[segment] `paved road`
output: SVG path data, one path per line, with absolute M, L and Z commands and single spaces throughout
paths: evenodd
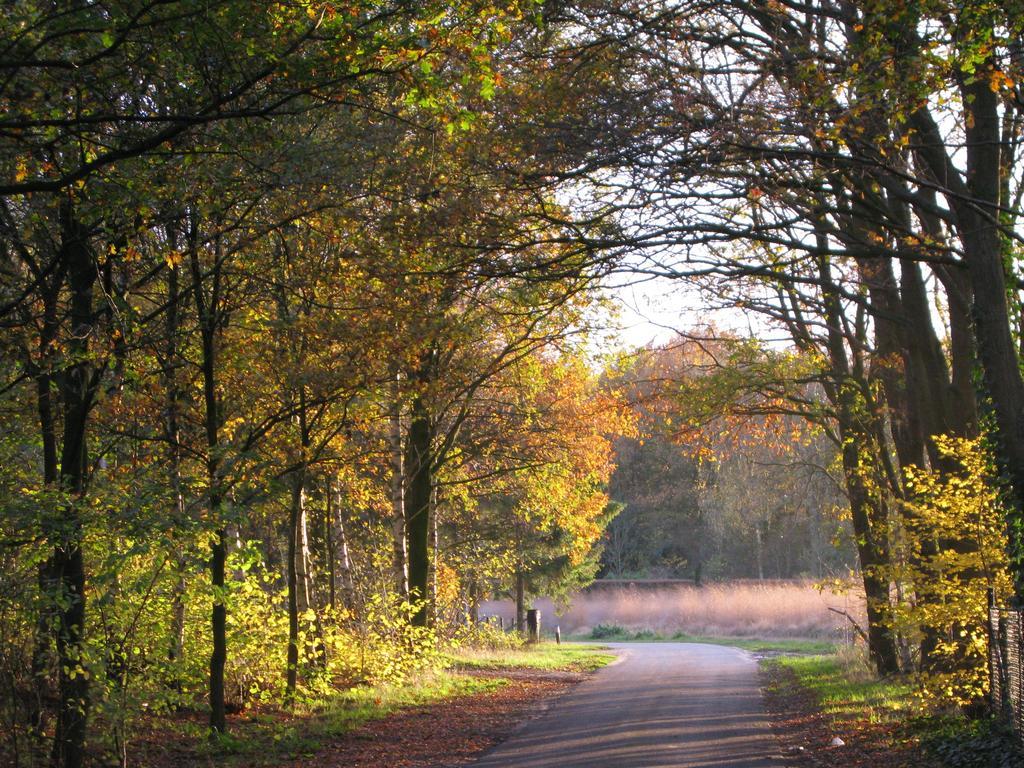
M 613 644 L 621 658 L 552 704 L 552 708 L 475 763 L 473 768 L 779 768 L 784 765 L 764 715 L 758 683 L 756 662 L 745 652 L 721 646 L 677 643 Z

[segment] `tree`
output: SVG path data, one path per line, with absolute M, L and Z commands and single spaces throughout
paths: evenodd
M 225 146 L 218 125 L 242 126 L 251 140 L 262 127 L 254 118 L 284 118 L 333 109 L 340 104 L 375 108 L 360 86 L 405 80 L 404 94 L 435 109 L 453 108 L 461 89 L 488 82 L 486 46 L 475 57 L 462 57 L 490 33 L 504 12 L 467 6 L 350 8 L 351 15 L 303 5 L 278 4 L 257 15 L 236 3 L 128 3 L 102 8 L 83 6 L 64 11 L 28 2 L 4 17 L 6 73 L 0 95 L 6 106 L 0 147 L 7 255 L 13 259 L 3 315 L 24 314 L 38 297 L 47 308 L 39 339 L 43 359 L 62 345 L 62 300 L 68 295 L 71 363 L 39 369 L 40 419 L 50 461 L 43 482 L 59 484 L 80 500 L 88 483 L 89 417 L 111 360 L 127 343 L 124 328 L 115 328 L 123 302 L 117 295 L 153 280 L 163 270 L 159 259 L 129 270 L 120 268 L 142 252 L 135 241 L 152 229 L 161 230 L 168 207 L 164 193 L 174 191 L 173 162 L 202 163 L 203 154 Z M 59 627 L 56 633 L 62 698 L 53 762 L 80 765 L 87 709 L 87 676 L 76 672 L 84 623 L 85 576 L 75 504 L 68 503 L 54 540 L 53 571 L 62 575 L 53 589 Z M 217 338 L 225 321 L 219 295 L 222 279 L 220 254 L 205 266 L 197 251 L 216 244 L 193 241 L 190 264 L 205 367 L 207 466 L 211 515 L 220 517 L 220 418 L 217 400 Z M 211 666 L 212 726 L 223 731 L 222 675 L 224 622 L 221 607 L 214 606 L 215 653 Z M 57 465 L 58 446 L 49 424 L 55 381 L 64 413 L 64 461 Z M 61 244 L 42 260 L 34 252 L 44 219 Z M 101 319 L 117 334 L 106 354 L 97 356 Z M 214 587 L 223 587 L 223 540 L 214 546 Z M 455 82 L 466 82 L 449 90 L 432 71 L 442 61 Z M 160 310 L 132 320 L 155 322 Z M 443 30 L 421 45 L 426 29 Z M 193 225 L 208 212 L 189 210 Z M 260 167 L 263 159 L 251 152 L 246 158 Z M 280 171 L 282 153 L 274 153 Z
M 589 46 L 624 50 L 629 57 L 651 49 L 631 81 L 609 85 L 631 131 L 617 155 L 593 152 L 585 176 L 598 182 L 594 213 L 620 210 L 628 227 L 624 240 L 652 255 L 640 271 L 686 279 L 718 276 L 715 291 L 743 309 L 756 308 L 786 328 L 798 344 L 806 327 L 828 329 L 820 349 L 832 368 L 832 399 L 840 427 L 851 499 L 868 569 L 886 560 L 886 523 L 906 495 L 901 476 L 904 467 L 945 463 L 934 437 L 944 433 L 970 436 L 978 426 L 970 383 L 973 355 L 969 305 L 984 306 L 974 328 L 981 364 L 989 377 L 1001 436 L 1011 429 L 1018 400 L 1009 308 L 1003 298 L 1005 253 L 995 248 L 1013 240 L 1013 208 L 1002 208 L 1016 171 L 1012 49 L 1021 23 L 1017 11 L 980 3 L 954 8 L 938 4 L 808 4 L 745 2 L 704 3 L 698 7 L 587 5 L 571 11 Z M 921 262 L 940 280 L 949 310 L 950 357 L 946 357 L 931 321 Z M 951 109 L 960 111 L 947 136 L 935 115 Z M 738 297 L 726 281 L 745 276 L 750 293 Z M 890 649 L 875 655 L 891 669 L 896 660 Z M 875 602 L 884 606 L 887 589 L 877 583 Z M 970 148 L 961 158 L 950 149 L 961 142 Z M 879 469 L 867 484 L 863 466 Z M 947 541 L 942 546 L 969 547 L 969 542 Z

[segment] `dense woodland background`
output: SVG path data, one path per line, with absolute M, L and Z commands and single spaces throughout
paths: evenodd
M 721 425 L 700 425 L 700 435 L 678 432 L 671 420 L 683 413 L 665 394 L 664 381 L 695 381 L 709 374 L 716 365 L 707 349 L 720 346 L 712 329 L 692 329 L 665 342 L 634 351 L 628 375 L 618 380 L 637 422 L 636 434 L 618 436 L 613 442 L 614 468 L 609 480 L 608 494 L 623 507 L 606 528 L 599 574 L 600 578 L 683 578 L 698 583 L 727 579 L 787 579 L 842 580 L 856 568 L 856 553 L 837 470 L 835 444 L 796 417 L 750 416 L 721 430 Z
M 158 0 L 58 3 L 23 0 L 0 13 L 0 637 L 2 760 L 68 766 L 132 759 L 135 740 L 160 713 L 203 710 L 215 739 L 225 737 L 229 712 L 260 704 L 297 708 L 361 681 L 400 681 L 452 644 L 500 641 L 474 621 L 479 600 L 495 596 L 566 595 L 598 574 L 847 579 L 851 567 L 865 599 L 864 647 L 880 674 L 911 674 L 930 700 L 968 706 L 984 697 L 985 593 L 1024 600 L 1024 406 L 1020 220 L 1024 10 L 1018 2 L 713 0 L 694 2 L 277 2 Z M 642 349 L 603 354 L 612 282 L 677 279 L 718 321 Z

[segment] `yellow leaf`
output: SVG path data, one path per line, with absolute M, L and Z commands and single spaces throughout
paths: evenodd
M 1013 80 L 1004 72 L 1000 70 L 992 70 L 989 75 L 989 86 L 993 93 L 998 93 L 1004 86 L 1008 89 L 1012 89 L 1014 84 Z

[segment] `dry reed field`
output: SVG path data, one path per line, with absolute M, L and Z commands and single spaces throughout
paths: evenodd
M 849 620 L 828 608 L 848 613 L 860 622 L 863 612 L 863 597 L 856 593 L 834 594 L 828 590 L 819 590 L 813 581 L 717 582 L 699 588 L 689 584 L 649 587 L 638 584 L 592 589 L 576 596 L 567 610 L 559 616 L 550 600 L 536 600 L 534 606 L 541 610 L 543 623 L 548 629 L 558 624 L 564 634 L 586 635 L 597 625 L 616 625 L 630 631 L 648 630 L 667 637 L 679 633 L 712 637 L 841 639 L 850 634 Z M 509 601 L 491 601 L 481 606 L 481 614 L 502 616 L 508 626 L 514 611 Z

